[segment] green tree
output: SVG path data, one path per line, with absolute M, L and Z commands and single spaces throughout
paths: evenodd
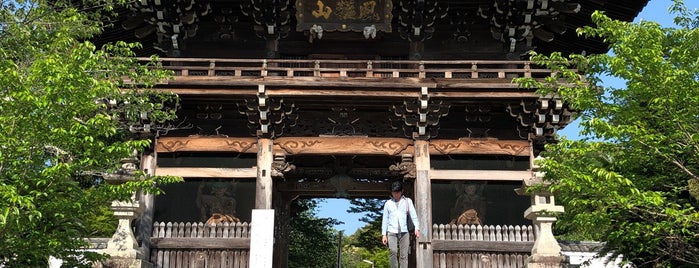
M 364 216 L 359 219 L 361 221 L 367 223 L 367 224 L 356 232 L 353 236 L 357 238 L 352 240 L 352 245 L 369 249 L 380 248 L 383 246 L 381 242 L 381 224 L 384 200 L 376 198 L 366 198 L 364 199 L 354 199 L 350 201 L 351 206 L 348 210 L 349 213 L 364 213 Z
M 106 183 L 103 175 L 115 173 L 121 166 L 120 160 L 128 158 L 150 146 L 150 140 L 135 136 L 134 132 L 145 133 L 151 125 L 153 133 L 167 121 L 173 119 L 177 100 L 175 96 L 154 93 L 143 90 L 158 80 L 166 78 L 168 74 L 150 66 L 138 65 L 131 50 L 138 45 L 119 43 L 99 49 L 86 40 L 100 32 L 105 12 L 109 12 L 113 3 L 105 1 L 89 1 L 93 6 L 76 6 L 70 1 L 17 0 L 0 2 L 0 267 L 46 267 L 49 255 L 63 259 L 68 266 L 90 266 L 79 259 L 82 254 L 87 262 L 100 258 L 97 254 L 83 253 L 80 249 L 86 245 L 82 238 L 94 235 L 104 235 L 103 222 L 97 221 L 112 200 L 124 200 L 140 189 L 156 193 L 155 183 L 175 182 L 176 178 L 149 178 L 138 172 L 132 175 L 137 179 L 119 185 Z M 124 84 L 125 79 L 132 83 Z
M 388 247 L 381 245 L 380 238 L 380 223 L 377 231 L 372 223 L 360 228 L 360 229 L 352 235 L 348 237 L 343 244 L 343 267 L 371 267 L 368 263 L 363 262 L 363 260 L 368 260 L 374 263 L 374 267 L 389 267 Z M 361 240 L 371 236 L 367 233 L 371 233 L 370 229 L 376 231 L 369 245 L 365 244 L 367 242 L 358 242 Z M 378 246 L 376 244 L 374 241 L 379 241 Z
M 351 235 L 346 244 L 348 248 L 342 250 L 355 253 L 355 257 L 358 261 L 367 260 L 372 261 L 375 267 L 389 267 L 388 248 L 381 243 L 381 224 L 383 208 L 386 199 L 374 198 L 367 198 L 363 199 L 355 199 L 351 200 L 351 206 L 348 212 L 353 213 L 364 213 L 364 216 L 359 219 L 367 224 Z M 367 263 L 359 263 L 359 265 L 367 265 Z M 369 266 L 358 266 L 361 267 L 371 267 Z
M 699 263 L 699 213 L 697 209 L 699 160 L 699 55 L 699 13 L 688 11 L 680 0 L 669 9 L 676 14 L 678 27 L 664 28 L 655 22 L 645 21 L 631 23 L 613 20 L 597 11 L 591 17 L 596 26 L 577 29 L 580 35 L 590 38 L 599 38 L 609 44 L 610 53 L 601 55 L 563 55 L 556 53 L 549 56 L 535 55 L 532 59 L 556 71 L 557 75 L 540 84 L 530 79 L 519 79 L 523 86 L 541 88 L 541 93 L 558 95 L 577 111 L 581 124 L 581 132 L 586 138 L 580 141 L 564 140 L 547 146 L 540 163 L 550 184 L 550 190 L 555 192 L 567 209 L 556 225 L 556 234 L 562 239 L 591 239 L 605 242 L 602 253 L 612 252 L 639 266 L 656 267 L 696 267 Z M 603 76 L 619 78 L 626 82 L 624 88 L 602 87 L 600 81 Z M 586 76 L 581 76 L 570 68 L 575 68 Z
M 337 266 L 338 232 L 332 227 L 340 222 L 330 218 L 320 218 L 316 216 L 316 210 L 318 206 L 318 201 L 311 199 L 295 199 L 292 204 L 291 231 L 289 237 L 289 248 L 288 267 L 292 268 L 299 267 L 333 267 Z

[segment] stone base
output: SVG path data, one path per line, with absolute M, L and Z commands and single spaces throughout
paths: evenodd
M 93 268 L 154 268 L 153 264 L 147 261 L 139 259 L 119 258 L 109 258 L 109 259 L 97 264 L 93 265 Z
M 526 265 L 527 268 L 562 268 L 566 258 L 565 256 L 532 256 L 527 258 Z

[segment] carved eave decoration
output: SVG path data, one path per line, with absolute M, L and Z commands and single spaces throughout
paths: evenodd
M 287 37 L 291 28 L 292 8 L 289 0 L 243 0 L 240 5 L 243 15 L 250 17 L 254 23 L 253 28 L 257 36 L 266 40 L 278 40 Z
M 502 42 L 510 53 L 517 52 L 523 52 L 532 49 L 534 39 L 546 42 L 554 41 L 555 35 L 561 35 L 566 32 L 567 28 L 565 24 L 564 14 L 568 14 L 579 13 L 581 6 L 577 3 L 572 3 L 566 0 L 495 0 L 491 6 L 481 6 L 478 11 L 478 15 L 483 19 L 489 21 L 491 26 L 491 33 L 493 38 Z
M 328 124 L 327 125 L 331 127 L 327 135 L 345 136 L 349 136 L 366 135 L 365 133 L 357 133 L 357 127 L 358 129 L 357 122 L 361 119 L 354 114 L 355 109 L 351 107 L 332 107 L 333 115 L 327 117 Z
M 522 101 L 518 104 L 512 104 L 508 105 L 507 109 L 511 116 L 517 120 L 523 128 L 520 132 L 520 135 L 524 135 L 534 143 L 536 151 L 541 150 L 546 143 L 554 141 L 556 131 L 564 127 L 571 121 L 572 111 L 561 99 L 555 98 L 541 98 L 535 102 L 528 102 Z
M 398 25 L 398 31 L 401 38 L 410 41 L 424 41 L 430 39 L 435 31 L 435 28 L 437 21 L 446 17 L 448 10 L 448 6 L 440 5 L 436 0 L 400 0 L 396 9 Z
M 157 152 L 162 153 L 189 152 L 199 152 L 222 151 L 240 153 L 256 153 L 258 149 L 257 146 L 257 138 L 251 137 L 240 137 L 234 138 L 211 136 L 192 136 L 188 137 L 163 137 L 157 138 L 155 146 Z M 206 139 L 202 139 L 202 137 L 206 137 Z
M 244 104 L 238 103 L 239 113 L 247 116 L 250 134 L 262 138 L 273 138 L 282 136 L 285 129 L 295 126 L 298 119 L 298 115 L 294 113 L 298 108 L 292 103 L 287 103 L 281 98 L 270 98 L 266 93 L 265 85 L 259 85 L 256 100 L 246 99 Z
M 129 7 L 134 12 L 122 23 L 122 27 L 126 30 L 133 30 L 136 37 L 142 39 L 155 34 L 157 38 L 157 42 L 153 47 L 169 56 L 176 57 L 180 55 L 181 51 L 186 49 L 186 40 L 192 38 L 197 35 L 199 18 L 208 15 L 211 11 L 211 7 L 207 1 L 184 0 L 142 0 L 138 1 L 133 1 Z
M 513 156 L 529 156 L 530 146 L 528 141 L 524 140 L 505 140 L 501 141 L 493 138 L 479 139 L 462 138 L 458 140 L 431 140 L 429 145 L 430 147 L 430 154 L 440 155 L 475 154 L 484 153 Z
M 372 155 L 382 155 L 395 156 L 405 152 L 412 148 L 412 140 L 400 138 L 375 138 L 367 137 L 363 138 L 341 137 L 298 137 L 288 138 L 282 137 L 274 140 L 274 145 L 282 150 L 289 155 L 318 154 L 345 155 L 359 154 Z
M 393 105 L 389 108 L 395 117 L 390 118 L 393 127 L 399 129 L 403 129 L 405 136 L 423 140 L 427 140 L 437 136 L 438 132 L 438 126 L 440 118 L 447 115 L 451 105 L 438 101 L 430 100 L 428 87 L 423 87 L 420 92 L 420 96 L 417 101 L 404 101 L 402 105 Z

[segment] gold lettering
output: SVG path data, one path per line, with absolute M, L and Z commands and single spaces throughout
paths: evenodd
M 327 20 L 332 12 L 332 8 L 328 6 L 324 6 L 326 5 L 320 0 L 318 1 L 317 2 L 318 10 L 316 10 L 312 11 L 312 15 L 316 18 L 323 17 Z

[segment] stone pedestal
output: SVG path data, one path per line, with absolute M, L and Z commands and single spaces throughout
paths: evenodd
M 139 259 L 115 258 L 111 258 L 105 261 L 99 265 L 96 265 L 95 268 L 154 268 L 153 264 L 147 261 Z
M 143 255 L 139 249 L 139 246 L 131 227 L 131 221 L 136 218 L 141 212 L 141 208 L 138 202 L 128 201 L 113 201 L 111 208 L 119 221 L 117 229 L 111 239 L 107 242 L 107 247 L 103 252 L 111 257 L 100 265 L 103 267 L 116 268 L 150 268 L 154 266 L 144 259 Z
M 531 252 L 531 256 L 527 259 L 527 268 L 548 268 L 561 267 L 566 257 L 561 254 L 561 248 L 553 235 L 552 226 L 556 219 L 555 217 L 547 216 L 541 216 L 541 214 L 548 214 L 549 212 L 558 211 L 562 212 L 563 207 L 559 206 L 540 206 L 534 205 L 525 212 L 527 218 L 532 219 L 537 236 Z M 546 209 L 543 207 L 549 207 Z

